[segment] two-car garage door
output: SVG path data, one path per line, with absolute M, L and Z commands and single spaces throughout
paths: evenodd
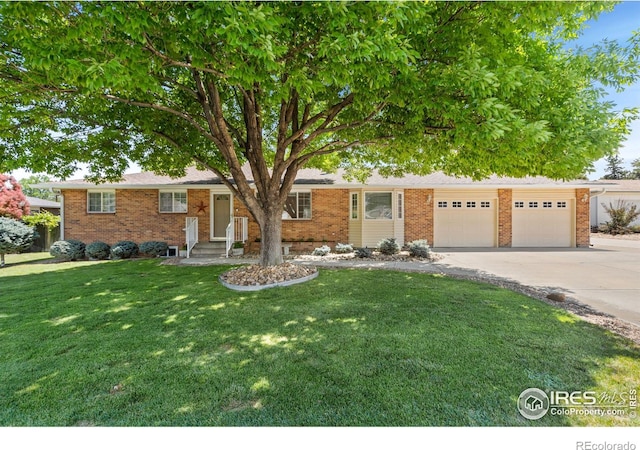
M 511 211 L 511 247 L 571 247 L 575 245 L 575 198 L 570 198 L 571 192 L 553 192 L 514 190 L 512 194 Z M 488 190 L 480 192 L 447 192 L 437 193 L 434 200 L 434 247 L 497 247 L 498 239 L 498 208 L 497 191 Z M 508 242 L 508 238 L 499 237 L 501 242 Z M 504 226 L 505 233 L 510 227 Z
M 495 194 L 475 195 L 449 195 L 441 197 L 436 197 L 434 208 L 434 247 L 495 247 L 497 236 L 496 218 L 497 219 Z

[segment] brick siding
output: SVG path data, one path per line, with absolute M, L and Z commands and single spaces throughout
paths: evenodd
M 578 188 L 576 191 L 576 202 L 575 200 L 576 210 L 575 214 L 576 220 L 576 247 L 590 247 L 590 190 L 587 188 Z
M 332 247 L 337 243 L 348 243 L 349 209 L 349 189 L 313 189 L 311 193 L 312 219 L 294 219 L 282 221 L 282 241 L 291 242 L 291 251 L 309 251 L 316 247 L 326 244 Z M 249 217 L 248 232 L 248 251 L 256 253 L 259 249 L 259 243 L 255 240 L 260 238 L 260 231 L 258 225 L 245 207 L 239 200 L 235 199 L 235 215 Z
M 87 243 L 95 241 L 102 241 L 111 245 L 120 240 L 131 240 L 137 243 L 153 240 L 165 241 L 170 245 L 183 246 L 185 239 L 184 229 L 186 216 L 199 217 L 199 239 L 208 241 L 209 220 L 209 190 L 188 190 L 188 213 L 159 213 L 159 191 L 155 189 L 136 190 L 130 189 L 116 190 L 116 213 L 87 213 L 87 190 L 63 190 L 65 215 L 64 220 L 64 235 L 66 239 L 77 239 Z M 197 212 L 201 200 L 207 207 L 205 212 Z
M 507 248 L 512 246 L 512 195 L 513 191 L 510 189 L 498 189 L 498 246 Z
M 159 213 L 159 191 L 155 189 L 124 189 L 116 191 L 116 213 L 87 213 L 87 190 L 63 190 L 65 214 L 64 225 L 64 235 L 66 239 L 77 239 L 87 243 L 99 240 L 111 245 L 120 240 L 131 240 L 137 243 L 152 240 L 166 241 L 170 245 L 183 246 L 185 238 L 184 229 L 186 216 L 199 218 L 199 241 L 208 241 L 210 237 L 210 193 L 208 189 L 188 190 L 188 213 Z M 307 250 L 326 243 L 333 246 L 338 242 L 348 242 L 348 211 L 349 191 L 345 189 L 312 189 L 312 220 L 283 220 L 283 241 L 293 241 L 292 250 Z M 256 239 L 260 237 L 259 227 L 244 205 L 239 200 L 234 199 L 234 214 L 239 217 L 249 217 L 248 235 L 249 251 L 259 249 Z M 201 204 L 205 206 L 202 212 Z
M 405 213 L 405 242 L 409 242 L 419 239 L 426 239 L 429 245 L 433 245 L 434 201 L 434 193 L 433 189 L 404 189 Z

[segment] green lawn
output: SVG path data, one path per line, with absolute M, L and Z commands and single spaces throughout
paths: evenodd
M 53 426 L 90 425 L 130 426 L 381 425 L 393 426 L 450 425 L 462 426 L 493 425 L 547 426 L 570 425 L 640 425 L 639 419 L 547 416 L 537 421 L 524 420 L 516 410 L 517 396 L 526 388 L 623 392 L 640 385 L 640 349 L 629 342 L 538 301 L 494 286 L 424 274 L 410 274 L 387 271 L 323 270 L 317 279 L 301 285 L 252 293 L 232 292 L 218 285 L 217 276 L 229 267 L 160 266 L 157 260 L 47 264 L 33 256 L 7 255 L 8 266 L 0 271 L 0 426 Z

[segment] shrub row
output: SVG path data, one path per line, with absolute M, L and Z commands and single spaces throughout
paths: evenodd
M 57 241 L 53 243 L 50 249 L 50 254 L 56 258 L 68 261 L 72 261 L 81 260 L 86 258 L 94 260 L 119 259 L 124 259 L 136 257 L 140 255 L 150 257 L 156 257 L 166 255 L 168 248 L 167 242 L 157 241 L 150 241 L 142 243 L 139 247 L 135 242 L 129 241 L 120 241 L 111 246 L 103 242 L 97 241 L 86 245 L 82 242 L 77 240 L 69 239 L 70 240 Z
M 424 258 L 429 257 L 430 249 L 426 239 L 412 241 L 406 245 L 409 252 L 410 256 Z M 372 256 L 373 249 L 367 248 L 355 248 L 350 244 L 345 244 L 337 243 L 335 249 L 335 253 L 349 253 L 354 252 L 355 256 L 361 258 L 368 258 Z M 376 250 L 385 255 L 392 255 L 396 254 L 400 251 L 400 247 L 395 238 L 388 238 L 380 241 L 376 246 Z M 315 256 L 324 256 L 331 252 L 330 247 L 324 245 L 316 249 L 311 253 Z

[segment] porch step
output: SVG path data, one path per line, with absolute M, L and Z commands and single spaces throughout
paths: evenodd
M 212 242 L 200 242 L 194 246 L 194 247 L 191 251 L 191 257 L 216 257 L 225 256 L 225 241 L 214 241 Z

